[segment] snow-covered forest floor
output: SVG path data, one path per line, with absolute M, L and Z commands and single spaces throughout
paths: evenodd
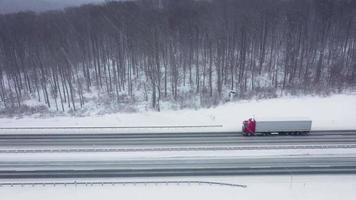
M 351 129 L 356 128 L 356 93 L 344 94 L 332 95 L 327 97 L 313 96 L 296 97 L 294 96 L 287 96 L 279 98 L 259 100 L 244 100 L 233 102 L 229 102 L 213 108 L 173 110 L 163 109 L 159 112 L 155 111 L 145 111 L 133 113 L 98 114 L 94 107 L 82 117 L 68 115 L 62 116 L 45 117 L 40 114 L 34 114 L 29 116 L 6 118 L 7 117 L 0 118 L 0 127 L 49 127 L 54 126 L 58 127 L 67 126 L 73 127 L 94 126 L 102 127 L 107 126 L 115 127 L 122 126 L 128 127 L 135 126 L 181 126 L 222 125 L 222 127 L 214 128 L 205 128 L 204 131 L 208 129 L 215 131 L 240 131 L 242 121 L 251 117 L 307 117 L 313 120 L 312 130 L 335 129 Z M 191 131 L 192 128 L 183 128 L 178 131 Z M 138 130 L 129 129 L 137 133 Z M 123 131 L 129 131 L 126 129 L 119 129 Z
M 228 100 L 229 92 L 233 91 L 238 99 L 265 98 L 274 98 L 288 94 L 297 95 L 341 93 L 356 87 L 356 47 L 355 4 L 350 1 L 307 1 L 288 3 L 284 0 L 247 2 L 241 1 L 142 1 L 137 1 L 106 1 L 102 4 L 85 5 L 60 11 L 43 13 L 24 12 L 0 15 L 0 116 L 18 116 L 39 113 L 43 115 L 64 115 L 87 116 L 95 112 L 99 114 L 137 112 L 151 110 L 180 109 L 208 107 L 219 105 Z

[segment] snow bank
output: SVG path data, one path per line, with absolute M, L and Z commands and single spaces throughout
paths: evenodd
M 214 181 L 228 183 L 243 184 L 248 186 L 246 188 L 219 186 L 200 184 L 141 184 L 91 185 L 56 185 L 20 186 L 10 186 L 0 187 L 1 198 L 8 200 L 20 200 L 24 199 L 29 200 L 64 200 L 92 200 L 96 199 L 115 200 L 119 199 L 142 200 L 159 200 L 163 199 L 176 200 L 190 199 L 213 200 L 237 200 L 235 199 L 264 200 L 333 200 L 337 199 L 350 200 L 355 199 L 355 194 L 356 175 L 292 175 L 290 176 L 285 175 L 281 176 L 240 176 L 218 177 L 182 177 L 139 179 L 111 179 L 111 181 L 185 181 L 189 180 L 202 181 Z
M 241 121 L 253 116 L 258 117 L 307 117 L 313 120 L 312 130 L 343 129 L 356 129 L 356 94 L 350 94 L 348 95 L 335 95 L 327 97 L 316 97 L 312 96 L 302 97 L 287 97 L 264 100 L 241 101 L 228 103 L 217 107 L 208 109 L 171 111 L 132 113 L 121 113 L 102 115 L 93 115 L 85 117 L 66 117 L 36 118 L 36 116 L 20 118 L 0 118 L 0 128 L 15 127 L 50 127 L 54 126 L 58 127 L 99 126 L 158 126 L 181 125 L 185 126 L 206 125 L 222 125 L 222 128 L 211 128 L 208 130 L 217 131 L 241 131 Z M 114 132 L 122 131 L 126 132 L 129 131 L 136 132 L 145 131 L 141 129 L 121 129 Z M 182 128 L 177 131 L 192 131 L 192 128 Z M 196 131 L 202 130 L 207 132 L 208 129 L 193 129 Z M 161 129 L 158 131 L 165 131 L 173 129 Z M 152 132 L 157 130 L 148 130 Z
M 294 149 L 272 150 L 236 150 L 214 151 L 173 151 L 151 152 L 82 152 L 60 153 L 8 153 L 0 154 L 0 160 L 9 162 L 24 161 L 107 161 L 130 160 L 159 160 L 163 159 L 167 160 L 174 159 L 190 160 L 201 159 L 228 159 L 232 158 L 236 159 L 243 158 L 286 158 L 290 157 L 294 158 L 319 157 L 317 158 L 326 157 L 354 157 L 356 154 L 356 148 L 349 148 L 347 149 Z

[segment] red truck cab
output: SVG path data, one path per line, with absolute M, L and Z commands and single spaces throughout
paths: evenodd
M 252 118 L 249 119 L 244 121 L 243 120 L 243 124 L 242 129 L 243 135 L 253 135 L 255 133 L 256 125 L 256 121 Z

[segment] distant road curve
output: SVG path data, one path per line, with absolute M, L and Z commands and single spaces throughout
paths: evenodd
M 247 188 L 247 185 L 246 185 L 231 183 L 212 181 L 170 181 L 166 180 L 168 181 L 49 181 L 27 182 L 29 181 L 21 182 L 0 182 L 0 187 L 3 186 L 11 187 L 16 186 L 43 186 L 48 185 L 53 186 L 60 185 L 65 186 L 70 185 L 81 186 L 79 185 L 85 186 L 89 186 L 98 185 L 102 186 L 109 185 L 113 186 L 114 185 L 174 185 L 178 185 L 182 184 L 187 185 L 185 184 L 192 185 L 200 185 L 219 186 L 238 187 L 243 188 Z

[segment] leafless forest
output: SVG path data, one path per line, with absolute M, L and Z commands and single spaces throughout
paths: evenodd
M 210 106 L 225 100 L 230 91 L 234 91 L 235 99 L 255 97 L 264 98 L 277 96 L 283 93 L 294 94 L 317 94 L 338 92 L 355 87 L 356 83 L 356 1 L 352 0 L 213 0 L 209 1 L 187 0 L 142 0 L 125 2 L 110 2 L 100 5 L 86 5 L 79 7 L 41 13 L 28 12 L 0 15 L 0 109 L 5 110 L 21 108 L 24 100 L 33 99 L 46 103 L 47 107 L 58 111 L 79 110 L 95 95 L 98 102 L 122 105 L 146 102 L 152 109 L 159 110 L 161 101 L 175 102 L 185 107 L 198 98 L 200 106 Z

